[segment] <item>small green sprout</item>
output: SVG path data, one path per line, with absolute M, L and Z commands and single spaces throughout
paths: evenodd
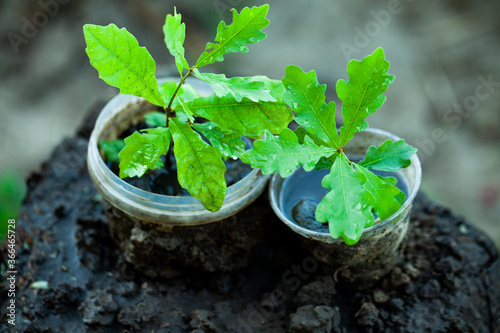
M 245 8 L 239 13 L 233 9 L 233 22 L 228 25 L 222 20 L 218 26 L 215 41 L 208 44 L 194 65 L 190 65 L 185 56 L 184 42 L 185 38 L 185 24 L 181 22 L 182 16 L 177 13 L 167 15 L 163 29 L 166 47 L 175 60 L 179 75 L 179 82 L 168 81 L 160 85 L 155 75 L 156 63 L 145 47 L 140 47 L 137 39 L 124 28 L 120 29 L 115 25 L 101 26 L 86 24 L 83 29 L 87 46 L 86 50 L 91 64 L 98 70 L 100 78 L 110 85 L 120 89 L 120 93 L 138 96 L 163 109 L 162 113 L 151 113 L 146 118 L 147 124 L 155 127 L 136 132 L 124 139 L 123 143 L 116 142 L 100 143 L 109 160 L 119 160 L 120 178 L 142 176 L 145 172 L 162 166 L 160 156 L 166 155 L 172 146 L 177 165 L 179 184 L 195 198 L 200 199 L 205 208 L 211 211 L 219 210 L 226 195 L 227 185 L 224 176 L 226 169 L 223 159 L 237 159 L 245 150 L 245 143 L 240 137 L 259 138 L 266 132 L 277 134 L 290 123 L 294 116 L 283 101 L 284 88 L 282 82 L 262 76 L 226 78 L 225 74 L 202 73 L 198 69 L 222 60 L 227 53 L 245 53 L 249 51 L 247 45 L 263 40 L 267 35 L 261 31 L 270 23 L 266 18 L 270 6 L 264 5 L 259 7 Z M 207 97 L 202 97 L 185 81 L 191 75 L 210 84 L 215 93 Z M 208 139 L 209 143 L 205 142 L 201 135 Z
M 335 102 L 325 103 L 326 85 L 319 85 L 315 71 L 305 73 L 298 66 L 291 65 L 286 68 L 286 74 L 282 81 L 286 90 L 284 97 L 285 101 L 295 112 L 295 120 L 300 126 L 297 130 L 283 129 L 278 137 L 268 132 L 264 140 L 259 140 L 254 143 L 254 148 L 244 153 L 240 158 L 254 168 L 260 168 L 265 175 L 277 172 L 283 177 L 289 177 L 297 167 L 302 166 L 305 171 L 311 171 L 317 169 L 330 169 L 330 173 L 323 178 L 321 185 L 329 190 L 316 208 L 315 217 L 318 222 L 329 223 L 329 229 L 333 238 L 343 238 L 346 244 L 352 245 L 358 242 L 364 229 L 375 224 L 373 212 L 382 220 L 388 218 L 401 207 L 405 199 L 405 194 L 395 186 L 397 182 L 396 178 L 377 176 L 369 170 L 388 171 L 397 171 L 410 165 L 410 158 L 417 150 L 401 140 L 394 142 L 387 140 L 379 148 L 372 146 L 368 149 L 365 159 L 357 163 L 350 161 L 344 150 L 345 145 L 352 139 L 355 134 L 368 128 L 365 118 L 376 111 L 384 103 L 386 98 L 383 94 L 394 80 L 394 76 L 388 73 L 389 63 L 385 60 L 384 51 L 380 47 L 371 55 L 366 57 L 361 61 L 352 60 L 348 65 L 349 81 L 339 80 L 336 87 L 337 94 L 342 102 L 342 113 L 344 124 L 337 132 L 335 116 Z

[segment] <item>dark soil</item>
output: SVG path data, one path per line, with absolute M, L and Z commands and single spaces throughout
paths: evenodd
M 248 267 L 232 272 L 201 273 L 196 271 L 183 271 L 180 276 L 169 279 L 151 279 L 129 265 L 110 238 L 102 200 L 94 188 L 87 174 L 85 160 L 88 138 L 80 136 L 65 140 L 57 148 L 48 162 L 28 179 L 29 191 L 23 207 L 16 232 L 19 262 L 16 284 L 16 325 L 13 332 L 244 332 L 500 332 L 500 264 L 498 253 L 490 239 L 447 209 L 419 195 L 414 204 L 407 247 L 403 260 L 371 289 L 360 291 L 336 279 L 336 269 L 322 266 L 312 256 L 298 248 L 298 242 L 272 213 L 264 195 L 252 205 L 265 221 L 264 235 Z M 7 296 L 4 278 L 0 302 L 2 318 L 5 318 Z M 48 289 L 33 289 L 28 286 L 35 281 L 48 281 Z M 9 332 L 10 325 L 1 325 L 0 332 Z M 6 247 L 2 246 L 2 257 L 6 259 Z M 88 128 L 80 130 L 82 134 L 89 133 Z
M 149 192 L 165 195 L 180 196 L 188 196 L 189 192 L 180 185 L 177 178 L 177 164 L 171 148 L 166 156 L 160 157 L 164 164 L 164 168 L 152 170 L 147 170 L 145 174 L 141 177 L 127 177 L 122 180 L 136 187 Z M 233 185 L 251 172 L 251 167 L 239 160 L 235 160 L 228 158 L 225 162 L 226 167 L 225 178 L 227 186 Z M 136 131 L 140 131 L 152 127 L 143 122 L 141 122 L 136 125 L 126 130 L 117 137 L 120 139 L 124 139 L 131 135 Z M 119 168 L 118 163 L 107 161 L 108 167 L 119 177 Z M 203 139 L 208 142 L 208 140 L 202 136 Z
M 227 272 L 234 271 L 252 264 L 255 253 L 261 250 L 262 241 L 266 236 L 266 225 L 271 209 L 260 205 L 250 205 L 233 216 L 211 223 L 189 227 L 181 226 L 166 226 L 141 223 L 119 210 L 106 203 L 105 211 L 111 236 L 120 249 L 127 262 L 133 264 L 134 269 L 149 277 L 156 278 L 161 277 L 168 278 L 185 275 L 187 269 L 205 272 Z

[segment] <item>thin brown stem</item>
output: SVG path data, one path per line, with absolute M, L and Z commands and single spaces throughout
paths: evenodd
M 181 86 L 185 83 L 186 79 L 191 75 L 196 67 L 194 66 L 190 68 L 189 67 L 188 73 L 183 77 L 181 74 L 181 79 L 169 102 L 169 103 L 165 110 L 166 114 L 166 124 L 167 128 L 169 124 L 169 120 L 173 115 L 172 109 L 171 107 L 175 98 L 179 91 Z

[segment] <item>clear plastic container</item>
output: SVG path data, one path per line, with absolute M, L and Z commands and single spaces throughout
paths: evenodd
M 92 181 L 105 200 L 114 207 L 139 220 L 167 225 L 199 225 L 223 219 L 233 215 L 248 205 L 260 195 L 265 188 L 269 176 L 262 175 L 259 169 L 255 169 L 238 182 L 228 187 L 226 196 L 221 209 L 216 212 L 207 211 L 202 205 L 201 201 L 190 196 L 169 196 L 152 193 L 137 188 L 127 183 L 114 174 L 105 164 L 98 147 L 98 141 L 113 139 L 132 124 L 136 124 L 143 119 L 144 114 L 151 111 L 151 104 L 143 99 L 138 97 L 127 95 L 116 95 L 103 109 L 97 120 L 89 142 L 87 164 Z M 196 87 L 200 94 L 207 95 L 211 93 L 210 88 L 207 84 L 195 80 L 187 82 Z
M 143 98 L 127 95 L 117 95 L 102 109 L 90 138 L 87 159 L 89 174 L 95 186 L 105 200 L 111 235 L 123 252 L 126 259 L 147 275 L 154 277 L 160 276 L 167 277 L 175 275 L 178 267 L 187 265 L 191 268 L 199 268 L 206 271 L 231 270 L 245 265 L 246 260 L 242 257 L 251 251 L 256 242 L 251 235 L 247 237 L 247 230 L 253 230 L 253 226 L 241 226 L 226 221 L 236 222 L 236 218 L 230 218 L 251 204 L 265 189 L 269 176 L 262 175 L 259 169 L 253 170 L 241 180 L 228 187 L 226 196 L 221 209 L 216 212 L 210 212 L 202 206 L 201 201 L 191 196 L 167 196 L 144 191 L 129 184 L 114 174 L 107 166 L 98 147 L 98 141 L 114 139 L 124 130 L 142 121 L 145 113 L 150 112 L 153 106 Z M 228 250 L 226 256 L 222 255 L 212 258 L 198 249 L 215 248 L 214 243 L 225 244 L 231 233 L 237 233 L 245 241 L 250 238 L 246 244 L 235 244 L 238 250 Z M 198 91 L 202 95 L 210 95 L 212 91 L 209 85 L 199 80 L 188 80 Z M 191 254 L 197 258 L 181 258 Z
M 408 194 L 404 203 L 392 216 L 365 229 L 358 243 L 352 246 L 346 245 L 342 239 L 333 239 L 329 232 L 312 231 L 299 225 L 290 218 L 289 212 L 284 211 L 282 196 L 287 194 L 283 191 L 284 179 L 277 174 L 273 176 L 269 190 L 269 194 L 272 207 L 279 218 L 300 237 L 302 243 L 313 255 L 318 260 L 339 268 L 338 275 L 343 277 L 346 281 L 354 284 L 359 288 L 366 288 L 374 281 L 389 272 L 400 259 L 404 248 L 404 239 L 407 235 L 412 203 L 419 189 L 421 178 L 421 168 L 419 158 L 415 154 L 411 159 L 411 166 L 398 170 L 398 176 L 406 183 Z M 371 145 L 378 146 L 388 139 L 395 141 L 400 140 L 400 138 L 388 132 L 377 129 L 368 129 L 355 135 L 353 139 L 344 148 L 344 152 L 349 155 L 364 155 Z M 293 177 L 302 171 L 307 176 L 302 170 L 298 169 L 286 180 L 293 183 Z

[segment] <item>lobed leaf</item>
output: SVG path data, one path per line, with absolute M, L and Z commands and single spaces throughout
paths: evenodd
M 268 90 L 270 91 L 270 95 L 275 99 L 277 103 L 282 104 L 286 107 L 286 104 L 283 97 L 286 90 L 281 80 L 277 80 L 271 79 L 266 76 L 260 75 L 256 75 L 258 76 L 253 76 L 250 78 L 254 81 L 262 82 L 263 84 L 263 89 Z
M 254 168 L 261 168 L 263 174 L 271 174 L 277 172 L 284 178 L 290 176 L 297 167 L 302 165 L 305 171 L 310 171 L 314 169 L 321 157 L 328 157 L 335 153 L 335 149 L 316 145 L 312 139 L 306 136 L 303 144 L 300 144 L 297 136 L 290 129 L 284 128 L 278 138 L 267 131 L 265 140 L 255 140 L 253 149 L 246 152 L 240 157 L 242 161 L 249 164 Z
M 185 40 L 185 24 L 181 22 L 182 18 L 181 14 L 174 13 L 174 15 L 168 14 L 166 17 L 165 23 L 163 27 L 163 31 L 164 33 L 166 46 L 172 56 L 174 56 L 176 65 L 181 76 L 183 73 L 183 69 L 189 69 L 189 65 L 185 57 L 185 50 L 183 45 Z
M 160 86 L 160 91 L 166 100 L 170 100 L 177 90 L 176 97 L 173 101 L 171 107 L 173 110 L 182 112 L 181 114 L 177 114 L 177 118 L 182 120 L 183 122 L 187 122 L 189 118 L 189 120 L 194 121 L 193 115 L 189 107 L 186 103 L 186 101 L 190 101 L 200 96 L 199 95 L 195 88 L 191 85 L 185 83 L 178 88 L 178 82 L 174 81 L 167 81 Z
M 187 103 L 194 115 L 205 118 L 218 124 L 222 130 L 236 132 L 244 136 L 257 139 L 261 137 L 265 130 L 267 130 L 274 134 L 279 134 L 282 128 L 286 128 L 293 118 L 292 114 L 284 105 L 273 102 L 263 102 L 257 103 L 245 98 L 240 102 L 229 96 L 219 97 L 214 94 L 207 97 L 201 97 Z
M 261 5 L 263 6 L 250 8 L 246 7 L 238 14 L 236 10 L 232 8 L 233 18 L 233 23 L 227 26 L 225 22 L 221 21 L 217 29 L 217 34 L 215 40 L 216 43 L 207 43 L 206 48 L 196 63 L 196 67 L 201 67 L 219 61 L 224 61 L 223 56 L 228 53 L 235 52 L 245 53 L 249 51 L 246 45 L 258 42 L 266 38 L 266 34 L 261 31 L 270 23 L 266 18 L 269 9 L 269 5 Z
M 382 177 L 376 175 L 367 169 L 359 165 L 356 165 L 356 170 L 364 174 L 367 180 L 363 185 L 363 188 L 370 192 L 374 198 L 374 201 L 372 205 L 373 210 L 378 216 L 382 220 L 386 219 L 396 212 L 402 205 L 402 202 L 400 202 L 401 194 L 403 195 L 403 203 L 405 195 L 400 189 L 396 187 L 393 180 L 397 180 L 393 177 Z
M 176 158 L 179 184 L 188 191 L 194 197 L 201 200 L 204 207 L 211 211 L 216 211 L 221 208 L 227 189 L 227 187 L 224 175 L 226 168 L 224 163 L 215 149 L 202 140 L 199 134 L 193 131 L 190 126 L 181 122 L 177 119 L 173 118 L 170 122 L 170 127 L 174 143 L 174 154 Z
M 166 123 L 166 114 L 163 112 L 151 112 L 145 115 L 145 121 L 148 126 L 155 127 L 165 127 Z
M 322 186 L 330 190 L 318 205 L 315 214 L 317 222 L 328 222 L 330 232 L 333 238 L 342 238 L 347 245 L 353 245 L 359 240 L 365 228 L 373 225 L 374 219 L 371 210 L 371 205 L 374 199 L 371 193 L 366 190 L 362 185 L 366 182 L 366 178 L 363 173 L 358 172 L 349 164 L 344 155 L 340 155 L 334 162 L 330 173 L 323 178 L 322 182 Z
M 85 38 L 87 45 L 86 51 L 89 57 L 91 65 L 98 70 L 100 78 L 110 85 L 119 88 L 121 94 L 130 94 L 144 98 L 153 104 L 165 107 L 165 102 L 159 91 L 158 84 L 155 75 L 156 66 L 155 62 L 145 47 L 140 47 L 136 38 L 124 28 L 120 29 L 115 25 L 101 26 L 86 24 L 83 29 Z
M 177 92 L 176 96 L 180 96 L 185 101 L 190 101 L 199 97 L 200 96 L 196 89 L 192 85 L 188 83 L 184 83 L 184 84 L 180 86 Z M 160 91 L 163 96 L 165 100 L 170 100 L 173 95 L 177 89 L 179 82 L 175 81 L 165 81 L 160 87 Z
M 220 154 L 226 159 L 229 158 L 236 159 L 240 157 L 245 151 L 246 144 L 241 138 L 240 134 L 230 131 L 222 131 L 216 123 L 210 122 L 204 123 L 197 123 L 192 126 L 200 133 L 208 139 L 213 147 L 217 149 Z
M 271 95 L 271 91 L 264 88 L 264 82 L 260 82 L 251 77 L 234 77 L 229 79 L 223 74 L 201 73 L 199 71 L 195 71 L 195 76 L 200 79 L 210 84 L 217 96 L 222 97 L 229 95 L 233 97 L 236 101 L 240 102 L 243 98 L 247 98 L 254 102 L 258 102 L 262 101 L 267 102 L 269 101 L 274 102 L 278 101 Z
M 316 145 L 328 147 L 328 145 L 322 140 L 306 131 L 303 127 L 298 127 L 294 132 L 297 136 L 300 144 L 304 144 L 305 137 L 308 137 L 312 139 Z M 332 166 L 337 154 L 335 154 L 331 156 L 327 158 L 328 157 L 323 157 L 317 162 L 315 167 L 314 170 L 331 169 Z
M 315 72 L 311 71 L 307 73 L 303 72 L 298 66 L 291 65 L 286 68 L 285 75 L 282 81 L 286 91 L 284 95 L 284 100 L 296 113 L 295 121 L 309 132 L 331 146 L 337 148 L 339 147 L 339 139 L 336 126 L 335 117 L 335 103 L 330 101 L 329 105 L 325 103 L 325 95 L 326 85 L 319 85 Z
M 384 103 L 386 98 L 383 94 L 394 80 L 395 77 L 387 72 L 390 65 L 385 59 L 383 48 L 379 48 L 371 55 L 366 57 L 361 61 L 353 60 L 349 62 L 347 70 L 349 77 L 349 81 L 339 80 L 336 87 L 338 97 L 343 101 L 342 112 L 344 124 L 340 130 L 340 145 L 343 147 L 353 136 L 357 132 L 362 131 L 369 127 L 365 119 L 368 115 L 373 113 Z
M 297 127 L 294 131 L 295 135 L 298 137 L 300 145 L 301 144 L 303 144 L 306 136 L 310 138 L 314 141 L 316 145 L 328 147 L 328 146 L 324 141 L 320 139 L 316 136 L 310 133 L 303 127 Z
M 99 144 L 107 160 L 111 162 L 119 163 L 119 158 L 118 156 L 121 150 L 125 147 L 125 143 L 124 140 L 120 139 L 115 139 L 117 140 L 113 140 L 105 141 L 103 140 L 99 142 Z
M 176 95 L 176 99 L 180 106 L 181 107 L 176 109 L 177 111 L 181 109 L 183 113 L 187 116 L 188 120 L 192 123 L 195 121 L 194 115 L 189 106 L 187 103 L 185 103 L 179 95 Z M 186 121 L 185 121 L 179 117 L 178 118 L 183 122 L 188 122 Z
M 148 169 L 153 170 L 158 166 L 160 156 L 168 153 L 171 140 L 171 136 L 169 128 L 161 127 L 144 130 L 142 134 L 136 131 L 131 135 L 124 139 L 125 146 L 118 156 L 120 160 L 119 168 L 120 170 L 119 178 L 132 177 L 136 176 L 141 177 Z
M 374 146 L 370 146 L 366 155 L 365 160 L 359 162 L 359 165 L 371 169 L 382 171 L 397 171 L 401 168 L 407 168 L 411 163 L 411 158 L 418 150 L 405 142 L 403 139 L 394 142 L 388 139 L 381 145 L 378 148 Z

